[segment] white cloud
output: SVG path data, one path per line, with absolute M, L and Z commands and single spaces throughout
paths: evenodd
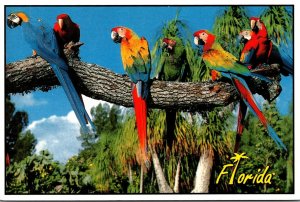
M 24 94 L 26 95 L 19 94 L 11 96 L 11 100 L 19 107 L 26 107 L 43 105 L 47 104 L 47 101 L 42 99 L 36 99 L 32 93 L 28 93 L 30 94 Z
M 71 156 L 76 155 L 81 148 L 81 142 L 76 138 L 80 136 L 80 125 L 73 111 L 71 111 L 64 116 L 59 116 L 53 115 L 49 117 L 34 121 L 26 128 L 31 131 L 37 137 L 36 153 L 38 153 L 42 150 L 47 149 L 53 154 L 54 159 L 64 163 L 68 160 Z M 112 104 L 102 101 L 96 100 L 83 96 L 85 107 L 89 115 L 92 107 L 96 107 L 99 103 L 103 104 L 106 103 L 112 106 Z

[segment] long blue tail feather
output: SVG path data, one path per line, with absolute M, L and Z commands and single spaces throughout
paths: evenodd
M 86 124 L 85 117 L 87 118 L 92 128 L 92 132 L 96 132 L 95 127 L 92 121 L 87 113 L 79 96 L 69 76 L 68 72 L 63 69 L 60 68 L 54 64 L 51 64 L 52 68 L 56 75 L 68 98 L 74 112 L 82 128 L 84 133 L 91 133 L 90 129 L 88 128 Z
M 247 90 L 250 97 L 248 98 L 246 98 L 242 96 L 240 97 L 242 98 L 244 102 L 251 111 L 254 114 L 259 118 L 258 114 L 257 114 L 253 108 L 249 103 L 247 99 L 252 99 L 255 105 L 256 105 L 260 112 L 262 111 L 257 103 L 248 86 L 245 80 L 242 78 L 234 74 L 230 74 L 232 79 L 232 81 L 234 85 L 236 88 L 236 90 L 240 93 L 239 89 L 236 86 L 233 80 L 234 79 L 235 79 L 239 80 L 242 84 Z M 277 145 L 285 150 L 287 150 L 286 146 L 284 144 L 280 138 L 278 136 L 272 127 L 268 124 L 267 123 L 267 128 L 266 128 L 270 137 L 274 140 Z

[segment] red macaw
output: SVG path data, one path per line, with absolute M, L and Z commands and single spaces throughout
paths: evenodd
M 216 36 L 206 30 L 200 30 L 194 33 L 194 42 L 197 46 L 199 45 L 203 45 L 203 49 L 202 58 L 206 65 L 208 67 L 213 70 L 218 71 L 220 75 L 230 79 L 233 83 L 239 93 L 244 104 L 248 106 L 254 113 L 258 118 L 267 130 L 269 134 L 278 146 L 287 149 L 272 127 L 268 124 L 267 120 L 256 103 L 256 102 L 245 80 L 248 77 L 258 77 L 263 80 L 269 82 L 269 80 L 261 75 L 256 74 L 249 71 L 247 67 L 239 63 L 238 59 L 234 56 L 228 52 L 223 49 L 220 44 L 216 42 Z M 239 117 L 238 121 L 242 121 Z M 245 112 L 241 112 L 244 114 Z
M 67 44 L 72 41 L 75 43 L 80 41 L 80 30 L 79 25 L 73 22 L 68 14 L 61 14 L 57 16 L 57 22 L 55 23 L 53 28 L 57 38 L 58 44 L 61 49 L 63 49 L 65 44 Z
M 151 63 L 150 53 L 147 40 L 143 37 L 140 37 L 130 29 L 122 26 L 119 26 L 112 29 L 111 36 L 112 40 L 116 43 L 121 43 L 121 56 L 124 69 L 127 73 L 133 83 L 132 84 L 132 93 L 135 112 L 138 133 L 141 151 L 147 167 L 149 165 L 149 161 L 147 155 L 147 100 L 149 92 L 150 85 L 150 81 Z
M 247 30 L 241 31 L 240 36 L 245 38 L 247 40 L 241 53 L 240 61 L 245 64 L 251 69 L 268 62 L 269 57 L 272 46 L 272 42 L 269 40 L 267 31 L 265 26 L 259 18 L 251 17 L 250 20 L 251 27 L 252 31 Z
M 56 17 L 57 22 L 54 25 L 53 29 L 55 33 L 57 40 L 57 42 L 61 52 L 63 52 L 65 45 L 72 41 L 75 43 L 80 41 L 80 30 L 79 25 L 73 22 L 68 14 L 61 14 Z M 83 99 L 81 94 L 77 92 L 83 104 L 84 107 L 84 104 Z M 88 119 L 85 115 L 85 122 L 88 123 Z
M 255 55 L 254 59 L 252 59 L 252 66 L 254 67 L 261 64 L 266 63 L 271 64 L 276 63 L 280 65 L 281 69 L 281 73 L 286 76 L 290 74 L 293 74 L 293 62 L 292 58 L 288 55 L 287 51 L 282 47 L 279 47 L 272 42 L 268 37 L 268 32 L 265 25 L 264 24 L 259 18 L 255 17 L 251 17 L 250 19 L 250 23 L 252 31 L 253 31 L 251 37 L 257 40 L 257 45 L 254 56 Z M 241 56 L 241 60 L 243 63 L 243 59 Z M 246 46 L 246 44 L 244 48 L 245 50 Z M 244 51 L 247 52 L 247 50 Z

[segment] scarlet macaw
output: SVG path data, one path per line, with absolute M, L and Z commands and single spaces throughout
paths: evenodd
M 127 73 L 133 83 L 132 84 L 132 93 L 135 113 L 140 147 L 146 166 L 150 164 L 147 155 L 147 100 L 150 88 L 151 59 L 147 40 L 143 37 L 140 37 L 130 29 L 122 26 L 117 26 L 119 27 L 112 28 L 111 36 L 112 40 L 116 43 L 120 43 L 121 47 L 121 56 L 124 69 Z
M 241 54 L 240 61 L 248 65 L 249 67 L 254 68 L 262 64 L 273 64 L 275 63 L 280 65 L 281 69 L 281 73 L 286 76 L 293 73 L 293 62 L 292 57 L 288 55 L 287 50 L 285 50 L 284 46 L 278 46 L 273 43 L 268 37 L 268 33 L 265 25 L 259 18 L 255 17 L 250 17 L 250 23 L 252 31 L 245 30 L 240 33 L 240 38 L 246 38 L 247 40 L 245 44 Z
M 186 53 L 184 45 L 182 39 L 176 36 L 165 38 L 162 41 L 162 50 L 158 57 L 158 61 L 157 70 L 159 80 L 170 81 L 181 81 L 185 80 L 187 67 L 186 57 Z M 167 131 L 168 137 L 166 139 L 171 140 L 174 135 L 176 116 L 176 110 L 166 109 L 166 115 Z M 168 141 L 168 144 L 171 144 L 170 141 Z
M 61 14 L 57 16 L 57 22 L 55 23 L 53 28 L 55 32 L 57 39 L 58 44 L 62 51 L 62 48 L 63 50 L 65 44 L 67 44 L 72 41 L 75 43 L 80 41 L 80 30 L 79 25 L 73 22 L 68 14 Z
M 272 64 L 277 63 L 275 64 L 279 64 L 281 68 L 281 72 L 284 76 L 288 76 L 289 74 L 293 75 L 293 60 L 291 56 L 289 55 L 287 50 L 281 45 L 275 45 L 270 39 L 269 41 L 268 58 L 267 63 Z M 250 19 L 251 29 L 256 33 L 257 37 L 257 38 L 261 38 L 259 43 L 260 47 L 261 45 L 265 41 L 264 38 L 268 37 L 268 33 L 266 27 L 263 22 L 259 18 L 253 17 L 251 18 Z
M 267 120 L 256 103 L 256 102 L 245 80 L 248 77 L 258 77 L 265 81 L 269 81 L 268 79 L 260 75 L 250 72 L 247 67 L 239 63 L 237 58 L 236 58 L 231 54 L 223 49 L 220 44 L 216 42 L 216 36 L 206 30 L 200 30 L 194 33 L 194 43 L 198 46 L 203 44 L 203 49 L 202 58 L 206 65 L 208 67 L 213 70 L 218 71 L 220 75 L 230 79 L 233 83 L 239 93 L 244 104 L 248 106 L 258 118 L 267 130 L 269 134 L 278 146 L 283 148 L 286 150 L 285 146 L 272 127 L 268 124 Z
M 13 28 L 20 26 L 22 27 L 23 35 L 25 39 L 31 47 L 33 49 L 44 59 L 49 62 L 53 70 L 65 92 L 73 109 L 82 128 L 84 133 L 91 133 L 85 122 L 85 117 L 87 117 L 89 122 L 92 127 L 92 132 L 96 131 L 94 125 L 87 113 L 80 99 L 70 78 L 68 72 L 68 66 L 60 54 L 61 54 L 57 41 L 55 34 L 52 28 L 44 24 L 42 20 L 39 19 L 35 21 L 29 19 L 29 18 L 26 14 L 22 12 L 8 14 L 7 23 L 8 27 Z
M 252 31 L 241 31 L 240 35 L 248 38 L 248 41 L 246 42 L 244 47 L 241 53 L 240 61 L 248 65 L 251 69 L 256 67 L 260 65 L 268 63 L 268 60 L 270 55 L 270 51 L 272 47 L 272 43 L 271 40 L 269 40 L 267 31 L 265 26 L 259 18 L 251 17 L 250 20 L 251 27 Z

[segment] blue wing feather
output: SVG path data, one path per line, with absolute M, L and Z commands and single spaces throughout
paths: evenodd
M 47 26 L 42 23 L 38 22 L 37 25 L 30 23 L 23 23 L 22 28 L 23 26 L 23 30 L 24 36 L 26 41 L 31 45 L 32 49 L 36 50 L 39 55 L 48 62 L 49 62 L 53 70 L 65 92 L 73 109 L 78 120 L 82 128 L 84 133 L 91 133 L 85 122 L 85 116 L 92 127 L 93 132 L 95 132 L 95 127 L 92 121 L 87 113 L 81 100 L 69 76 L 68 71 L 68 66 L 64 60 L 60 57 L 60 53 L 55 35 L 53 29 Z

